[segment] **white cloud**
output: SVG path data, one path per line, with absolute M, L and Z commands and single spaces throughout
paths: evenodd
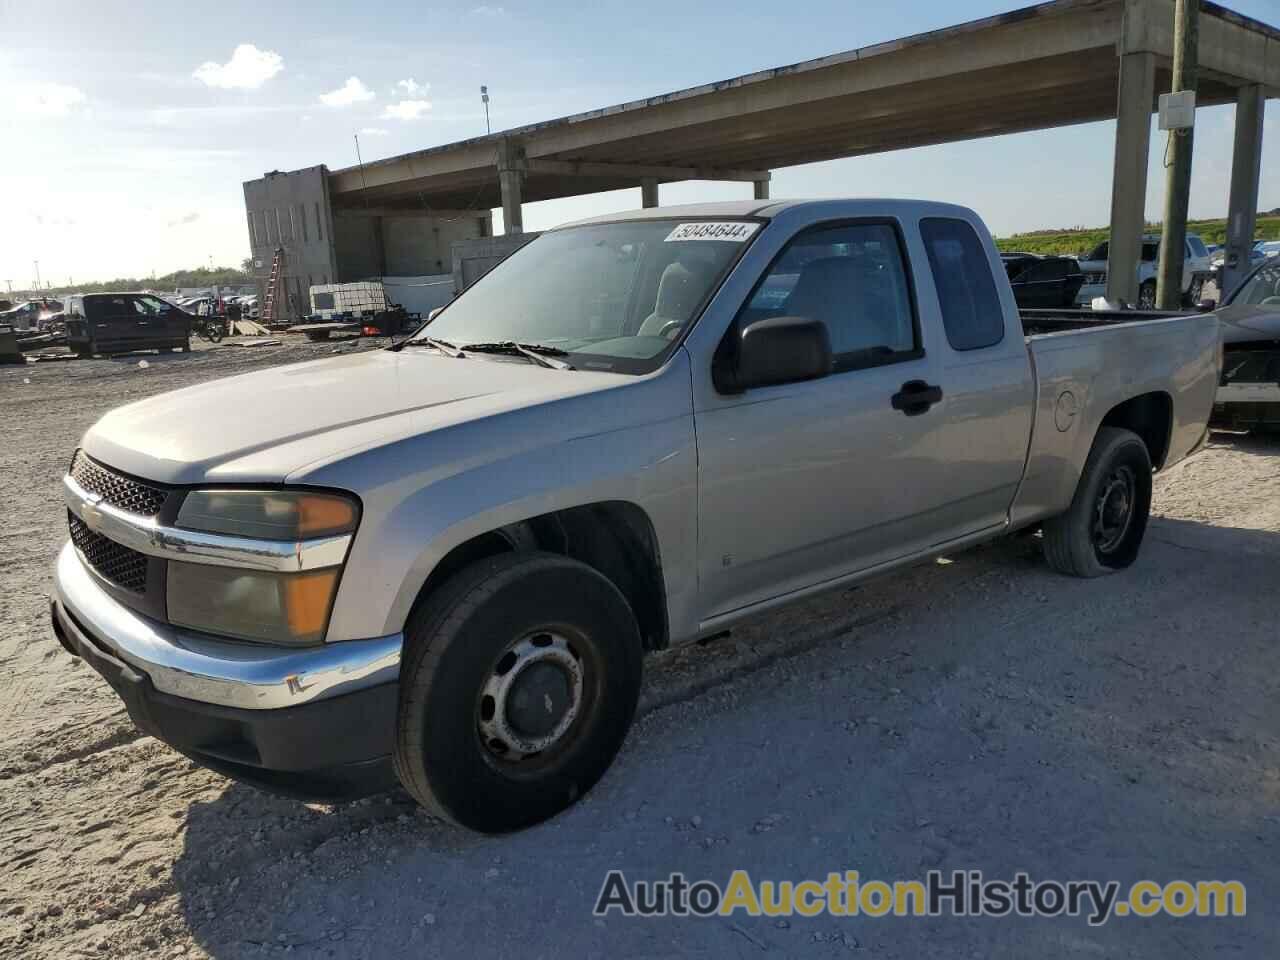
M 350 76 L 343 86 L 329 93 L 321 94 L 319 98 L 320 102 L 329 107 L 346 107 L 358 102 L 364 102 L 374 99 L 376 94 L 371 90 L 356 76 Z
M 229 61 L 224 64 L 209 61 L 202 64 L 191 75 L 210 87 L 225 89 L 256 89 L 284 69 L 283 58 L 275 51 L 261 50 L 252 44 L 240 44 L 235 48 Z
M 431 107 L 430 101 L 419 99 L 403 100 L 386 106 L 381 116 L 384 119 L 395 119 L 405 121 L 420 119 Z
M 393 94 L 400 92 L 409 97 L 413 97 L 419 93 L 424 94 L 429 90 L 431 84 L 427 83 L 420 84 L 412 78 L 399 80 L 392 90 Z
M 10 90 L 8 98 L 19 113 L 43 116 L 64 116 L 70 113 L 73 108 L 86 102 L 86 95 L 78 88 L 70 85 L 55 83 L 36 83 L 32 84 L 19 84 Z
M 483 4 L 473 8 L 472 12 L 477 15 L 494 17 L 501 16 L 505 13 L 505 7 L 486 4 Z
M 179 226 L 188 225 L 196 222 L 201 217 L 198 212 L 193 211 L 175 219 L 168 221 L 167 225 L 171 228 Z
M 373 127 L 365 127 L 358 130 L 359 135 L 369 137 L 379 137 L 388 135 L 389 131 L 385 128 Z

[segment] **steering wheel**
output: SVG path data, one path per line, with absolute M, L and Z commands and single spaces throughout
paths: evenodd
M 670 320 L 662 325 L 657 334 L 660 337 L 665 337 L 669 339 L 673 338 L 676 333 L 684 323 L 680 320 Z

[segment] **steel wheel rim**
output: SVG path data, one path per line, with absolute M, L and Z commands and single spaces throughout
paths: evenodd
M 571 738 L 567 735 L 582 712 L 584 687 L 583 662 L 578 651 L 564 634 L 550 630 L 539 630 L 510 644 L 495 662 L 480 692 L 477 703 L 477 734 L 490 757 L 503 763 L 516 765 L 538 759 L 564 746 Z M 533 722 L 540 705 L 553 721 L 544 727 Z
M 1118 466 L 1107 475 L 1095 503 L 1092 528 L 1093 543 L 1098 552 L 1105 555 L 1115 552 L 1123 542 L 1132 524 L 1136 510 L 1137 484 L 1135 473 L 1127 466 Z
M 1139 306 L 1144 309 L 1154 309 L 1155 305 L 1156 293 L 1154 288 L 1149 287 L 1145 287 L 1140 290 L 1139 302 Z

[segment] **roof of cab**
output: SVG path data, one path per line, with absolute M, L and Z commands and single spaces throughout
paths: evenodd
M 556 230 L 587 225 L 625 221 L 685 219 L 748 218 L 770 219 L 789 209 L 808 206 L 829 206 L 836 203 L 857 207 L 866 207 L 866 215 L 891 213 L 900 214 L 907 210 L 917 214 L 943 216 L 972 215 L 972 211 L 952 204 L 929 201 L 882 198 L 811 198 L 804 199 L 727 201 L 666 206 L 615 212 L 561 224 L 551 229 Z

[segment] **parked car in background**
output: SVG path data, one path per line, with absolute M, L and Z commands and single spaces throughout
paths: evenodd
M 1225 245 L 1212 252 L 1211 264 L 1212 278 L 1219 288 L 1220 292 L 1224 294 L 1229 291 L 1221 291 L 1222 281 L 1222 273 L 1226 258 Z M 1251 270 L 1263 261 L 1270 255 L 1264 248 L 1268 245 L 1263 241 L 1256 241 L 1250 249 L 1249 254 L 1249 263 L 1245 265 L 1244 270 Z
M 1181 289 L 1183 307 L 1192 307 L 1199 303 L 1204 283 L 1212 277 L 1213 270 L 1208 250 L 1198 234 L 1188 234 L 1185 243 L 1183 274 Z M 1143 236 L 1137 275 L 1139 286 L 1137 308 L 1150 310 L 1156 307 L 1157 275 L 1161 237 L 1155 233 Z M 1076 301 L 1087 306 L 1096 297 L 1105 296 L 1108 272 L 1109 242 L 1105 240 L 1078 262 L 1086 277 L 1085 284 L 1078 290 Z
M 1140 555 L 1156 471 L 1177 463 L 1202 444 L 1218 378 L 1219 330 L 1212 316 L 1023 322 L 989 231 L 973 211 L 948 204 L 887 200 L 757 201 L 637 210 L 546 231 L 504 260 L 397 347 L 249 374 L 139 401 L 109 413 L 88 430 L 63 482 L 71 537 L 58 557 L 51 614 L 59 641 L 106 677 L 139 727 L 213 770 L 295 796 L 354 796 L 401 784 L 426 808 L 477 831 L 509 831 L 550 817 L 590 790 L 621 746 L 639 701 L 643 654 L 719 634 L 763 611 L 1020 530 L 1042 526 L 1047 562 L 1062 573 L 1090 578 L 1128 568 Z
M 190 350 L 191 316 L 176 306 L 154 295 L 139 293 L 92 293 L 72 296 L 67 299 L 64 315 L 69 347 L 78 355 L 85 357 L 142 350 Z
M 22 302 L 0 313 L 0 323 L 10 327 L 17 333 L 23 333 L 42 330 L 42 320 L 63 309 L 62 301 L 43 298 Z
M 1086 278 L 1075 258 L 1056 256 L 1042 256 L 1026 253 L 1005 253 L 1002 258 L 1018 306 L 1029 308 L 1069 308 L 1075 306 L 1078 292 Z
M 1214 409 L 1214 425 L 1238 429 L 1253 429 L 1271 432 L 1280 431 L 1280 256 L 1274 256 L 1259 264 L 1227 298 L 1217 312 L 1223 334 L 1224 352 L 1222 372 Z

